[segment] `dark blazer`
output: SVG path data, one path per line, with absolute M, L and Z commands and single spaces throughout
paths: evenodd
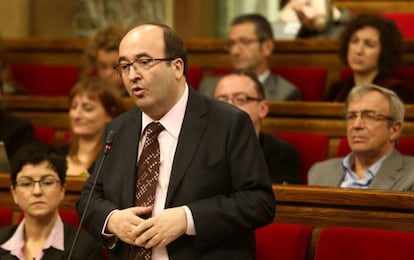
M 374 84 L 384 87 L 391 90 L 395 92 L 405 104 L 410 103 L 414 103 L 414 87 L 403 81 L 399 79 L 388 77 L 378 75 L 374 80 L 373 83 Z M 356 85 L 355 84 L 353 77 L 351 77 L 344 80 L 333 83 L 330 87 L 325 99 L 325 101 L 344 102 L 352 88 Z
M 176 150 L 165 204 L 165 208 L 187 205 L 192 212 L 197 236 L 183 235 L 167 246 L 169 259 L 255 259 L 255 228 L 265 225 L 273 220 L 275 211 L 275 202 L 268 171 L 249 116 L 244 112 L 226 103 L 217 101 L 199 94 L 190 87 L 187 106 Z M 97 182 L 85 220 L 85 228 L 103 243 L 107 242 L 100 235 L 106 218 L 111 211 L 134 206 L 136 175 L 137 148 L 141 131 L 142 113 L 137 107 L 110 121 L 105 132 L 112 130 L 116 132 L 111 149 L 107 155 Z M 91 189 L 96 171 L 88 179 L 77 203 L 78 212 L 83 212 L 87 197 Z M 112 259 L 127 259 L 129 246 L 121 241 L 111 252 Z M 102 155 L 96 160 L 99 166 Z
M 282 101 L 301 100 L 302 98 L 300 90 L 290 82 L 282 77 L 278 75 L 271 73 L 268 77 L 263 84 L 265 93 L 266 100 L 277 100 Z M 199 92 L 207 96 L 213 97 L 215 88 L 217 84 L 221 77 L 222 76 L 215 76 L 213 77 L 208 77 L 204 78 L 200 84 Z
M 35 141 L 34 130 L 32 123 L 26 120 L 22 119 L 9 115 L 7 115 L 4 111 L 0 109 L 0 141 L 4 142 L 6 147 L 7 153 L 10 159 L 14 154 L 22 145 Z
M 102 247 L 93 239 L 85 232 L 80 232 L 75 248 L 71 257 L 71 260 L 100 260 L 104 259 Z M 67 260 L 76 232 L 76 228 L 66 224 L 64 224 L 64 246 L 65 250 L 61 251 L 54 248 L 50 248 L 46 250 L 42 259 L 43 260 Z M 14 233 L 17 228 L 17 225 L 0 228 L 0 244 L 2 244 L 8 240 Z M 10 252 L 0 247 L 0 260 L 15 260 L 18 258 L 10 254 Z
M 260 133 L 259 136 L 259 142 L 263 152 L 269 171 L 272 183 L 278 183 L 299 184 L 301 183 L 300 168 L 300 160 L 298 152 L 294 146 L 282 140 L 271 135 Z
M 368 187 L 370 189 L 397 191 L 414 191 L 414 157 L 401 155 L 396 149 L 383 161 L 382 165 Z M 336 158 L 314 164 L 309 171 L 308 180 L 309 185 L 315 185 L 339 187 L 345 177 L 345 173 L 342 167 L 342 158 Z

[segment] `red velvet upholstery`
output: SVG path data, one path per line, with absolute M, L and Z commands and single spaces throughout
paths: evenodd
M 255 235 L 256 237 L 256 260 L 263 260 L 286 259 L 291 260 L 304 260 L 306 256 L 306 251 L 313 228 L 308 226 L 294 224 L 274 223 L 269 224 L 269 225 L 256 229 Z
M 78 81 L 80 69 L 76 66 L 60 65 L 49 65 L 27 64 L 15 64 L 10 66 L 12 77 L 23 87 L 27 90 L 29 95 L 54 96 L 66 96 L 77 81 Z
M 302 94 L 302 99 L 305 101 L 322 101 L 324 94 L 328 72 L 327 68 L 317 67 L 297 67 L 291 66 L 293 67 L 272 67 L 271 70 L 274 73 L 281 76 L 295 85 L 299 88 Z M 232 69 L 228 67 L 220 67 L 222 68 L 217 68 L 212 71 L 212 75 L 220 75 L 226 73 Z
M 390 12 L 383 12 L 382 15 L 391 20 L 394 21 L 400 30 L 402 34 L 404 39 L 414 38 L 414 25 L 413 27 L 414 21 L 414 13 L 410 13 Z
M 324 229 L 320 232 L 315 253 L 315 260 L 364 260 L 369 259 L 382 260 L 399 259 L 397 260 L 414 259 L 414 233 L 398 231 L 391 231 L 372 229 L 359 228 L 341 227 L 329 227 Z
M 48 144 L 54 144 L 55 140 L 55 129 L 50 127 L 43 127 L 35 126 L 34 129 L 34 133 L 37 140 L 40 141 L 44 142 Z
M 202 68 L 198 66 L 189 66 L 188 69 L 186 78 L 188 82 L 194 89 L 198 90 L 203 74 Z
M 405 138 L 400 138 L 397 148 L 400 152 L 402 154 L 407 155 L 414 156 L 414 138 L 404 137 Z M 343 157 L 347 155 L 347 154 L 351 152 L 351 150 L 349 146 L 346 138 L 345 137 L 340 139 L 337 149 L 336 156 L 339 157 Z
M 328 69 L 321 67 L 309 67 L 304 66 L 302 67 L 272 67 L 272 72 L 283 77 L 295 85 L 300 89 L 302 96 L 303 101 L 322 101 L 324 96 L 328 72 Z
M 325 160 L 327 156 L 327 154 L 329 143 L 329 138 L 324 135 L 311 134 L 301 133 L 279 133 L 275 132 L 274 135 L 280 138 L 293 145 L 297 148 L 300 158 L 301 165 L 300 166 L 301 179 L 303 184 L 307 184 L 307 175 L 310 168 L 314 163 Z
M 12 209 L 6 208 L 0 208 L 0 227 L 2 227 L 7 226 L 12 224 L 12 219 L 13 213 Z

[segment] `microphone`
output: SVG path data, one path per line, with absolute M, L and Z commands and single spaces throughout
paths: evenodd
M 111 149 L 112 147 L 112 143 L 115 135 L 115 131 L 111 130 L 110 130 L 105 141 L 105 145 L 102 157 L 99 164 L 90 192 L 89 192 L 87 200 L 83 211 L 82 214 L 79 225 L 76 232 L 74 239 L 72 243 L 70 251 L 69 250 L 68 260 L 70 260 L 72 255 L 82 226 L 84 221 L 85 216 L 93 193 L 95 189 L 96 183 L 102 170 L 102 167 L 105 160 L 106 156 Z

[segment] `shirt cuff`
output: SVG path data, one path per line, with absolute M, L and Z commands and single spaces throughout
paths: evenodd
M 184 211 L 185 211 L 187 222 L 186 232 L 184 232 L 188 235 L 196 235 L 196 233 L 194 223 L 193 217 L 191 211 L 188 206 L 183 206 Z
M 102 229 L 101 234 L 107 242 L 107 246 L 109 249 L 113 249 L 116 245 L 118 241 L 118 239 L 114 234 L 108 233 L 105 232 L 107 224 L 111 215 L 117 211 L 119 210 L 114 210 L 110 212 L 106 218 Z

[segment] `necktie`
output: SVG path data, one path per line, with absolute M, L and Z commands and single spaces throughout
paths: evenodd
M 155 193 L 159 174 L 160 154 L 159 144 L 157 138 L 159 134 L 164 128 L 159 122 L 151 122 L 146 128 L 146 139 L 138 163 L 137 172 L 136 195 L 136 206 L 150 206 L 154 205 Z M 130 259 L 139 260 L 143 259 L 147 260 L 151 259 L 151 249 L 146 249 L 142 247 L 132 247 L 130 251 Z M 141 216 L 145 218 L 150 216 Z

